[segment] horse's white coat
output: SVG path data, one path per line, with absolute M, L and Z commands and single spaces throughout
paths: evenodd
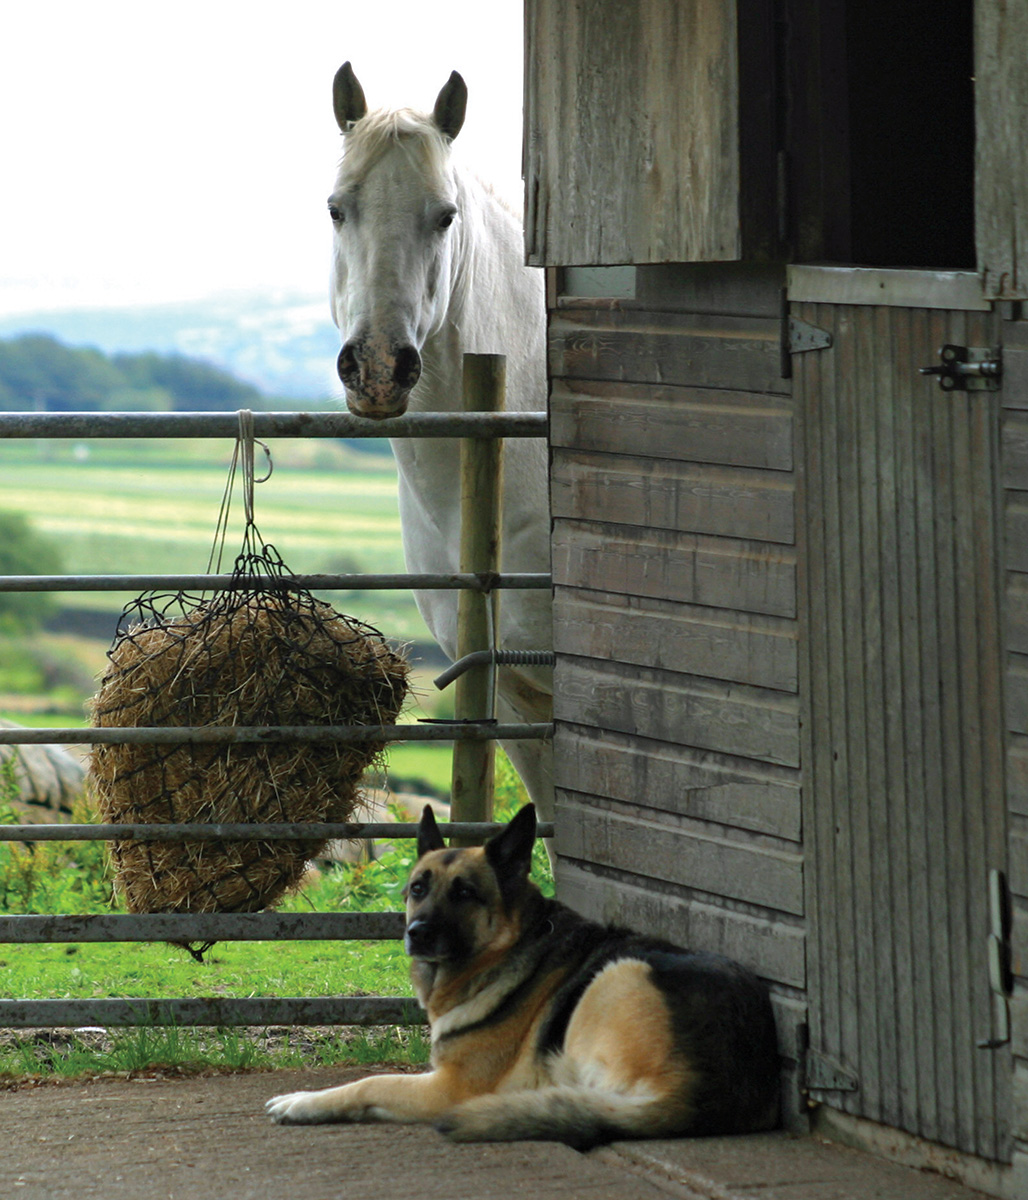
M 453 411 L 461 409 L 462 356 L 465 352 L 505 354 L 508 410 L 540 411 L 546 408 L 545 309 L 542 272 L 524 267 L 520 221 L 495 193 L 459 166 L 433 118 L 405 110 L 373 113 L 345 121 L 336 107 L 346 137 L 344 155 L 329 204 L 335 227 L 332 291 L 333 314 L 344 346 L 339 365 L 352 412 L 381 417 L 411 411 Z M 399 468 L 399 503 L 406 564 L 410 572 L 455 572 L 459 569 L 460 513 L 459 443 L 454 439 L 395 439 L 392 444 Z M 508 439 L 504 455 L 502 571 L 546 573 L 550 568 L 546 449 L 541 439 Z M 552 644 L 552 611 L 549 591 L 503 591 L 498 644 L 503 649 L 549 649 Z M 552 716 L 552 673 L 546 668 L 501 668 L 498 681 L 500 720 L 541 721 Z M 553 816 L 552 759 L 549 743 L 514 742 L 505 747 L 545 820 Z M 456 655 L 457 593 L 429 591 L 414 594 L 432 635 L 452 660 Z M 409 388 L 411 346 L 420 356 L 420 378 Z

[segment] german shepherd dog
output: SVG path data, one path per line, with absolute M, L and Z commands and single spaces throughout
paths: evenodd
M 397 1121 L 430 1122 L 455 1141 L 557 1140 L 582 1149 L 615 1139 L 752 1132 L 774 1127 L 778 1116 L 779 1066 L 774 1017 L 765 986 L 743 966 L 715 954 L 687 951 L 624 929 L 601 927 L 542 895 L 528 877 L 536 824 L 535 809 L 529 804 L 481 848 L 447 849 L 427 806 L 419 824 L 418 857 L 406 887 L 406 950 L 413 959 L 410 976 L 431 1023 L 432 1071 L 419 1075 L 379 1075 L 335 1088 L 276 1096 L 265 1107 L 278 1123 Z

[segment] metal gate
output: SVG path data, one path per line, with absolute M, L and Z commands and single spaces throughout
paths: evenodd
M 804 826 L 808 868 L 810 1032 L 806 1085 L 813 1100 L 993 1160 L 1010 1161 L 1010 1051 L 1004 1027 L 1006 1003 L 989 989 L 990 871 L 998 894 L 1006 867 L 999 577 L 997 545 L 998 395 L 980 380 L 973 390 L 945 390 L 918 369 L 937 364 L 943 344 L 991 350 L 999 331 L 974 275 L 797 268 L 789 276 L 796 394 L 803 439 L 800 523 Z
M 0 999 L 0 1027 L 179 1025 L 225 1026 L 278 1024 L 367 1025 L 420 1022 L 425 1019 L 415 1000 L 407 997 L 313 997 L 213 998 L 206 997 L 63 1000 Z M 403 913 L 256 913 L 0 916 L 0 943 L 109 942 L 113 941 L 390 940 L 403 938 Z M 410 726 L 231 727 L 96 729 L 62 728 L 0 730 L 0 744 L 122 742 L 254 742 L 346 740 L 475 742 L 552 737 L 552 724 L 510 725 L 470 720 L 462 723 Z M 255 413 L 252 419 L 255 438 L 458 437 L 481 439 L 546 436 L 547 415 L 540 412 L 415 413 L 374 423 L 342 413 Z M 415 824 L 349 823 L 316 824 L 68 825 L 0 826 L 0 841 L 91 840 L 290 840 L 415 838 Z M 0 438 L 236 437 L 240 421 L 235 413 L 0 413 Z M 322 590 L 444 588 L 487 594 L 498 588 L 549 588 L 550 575 L 469 572 L 453 575 L 296 575 L 296 587 Z M 155 576 L 70 576 L 0 578 L 0 591 L 218 590 L 241 585 L 229 575 Z M 474 839 L 499 827 L 487 822 L 455 822 L 439 826 L 445 836 Z M 537 836 L 553 837 L 552 823 L 540 823 Z

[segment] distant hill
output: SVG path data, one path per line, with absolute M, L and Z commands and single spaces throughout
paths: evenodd
M 266 294 L 237 294 L 185 304 L 31 313 L 0 317 L 0 339 L 31 332 L 46 334 L 75 347 L 95 347 L 106 355 L 149 352 L 180 355 L 216 366 L 273 397 L 316 400 L 339 396 L 341 389 L 333 371 L 339 344 L 325 298 Z
M 243 382 L 221 368 L 180 354 L 136 353 L 107 355 L 94 347 L 69 347 L 48 334 L 31 333 L 0 340 L 0 410 L 73 411 L 179 411 L 234 410 L 244 407 L 260 407 L 264 397 L 258 388 Z

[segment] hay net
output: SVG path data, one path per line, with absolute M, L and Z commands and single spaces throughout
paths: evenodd
M 394 723 L 406 699 L 409 664 L 374 627 L 340 613 L 298 585 L 276 550 L 262 540 L 252 517 L 252 442 L 250 442 L 246 530 L 228 589 L 211 594 L 146 593 L 127 606 L 108 657 L 110 664 L 90 705 L 96 726 L 362 726 Z M 360 780 L 366 768 L 382 756 L 384 742 L 301 741 L 264 743 L 96 744 L 91 755 L 93 790 L 101 820 L 112 823 L 343 822 L 351 819 L 360 806 Z M 251 841 L 156 842 L 124 841 L 111 845 L 117 886 L 131 912 L 244 912 L 269 908 L 298 883 L 325 840 L 271 842 L 257 838 Z M 227 502 L 223 502 L 219 533 L 227 519 Z M 225 495 L 231 495 L 235 458 Z

